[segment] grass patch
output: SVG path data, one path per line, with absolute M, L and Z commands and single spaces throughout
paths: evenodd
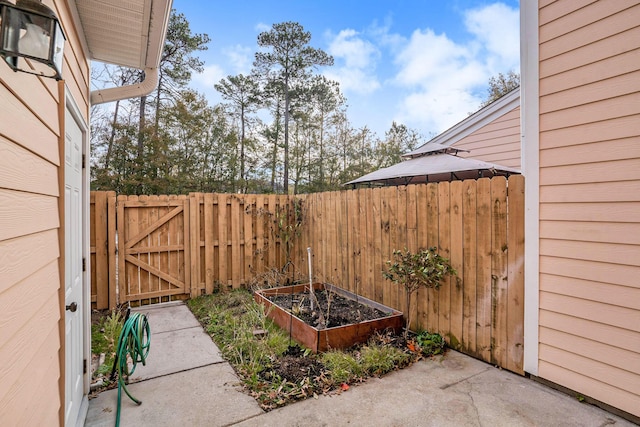
M 92 322 L 91 341 L 92 355 L 98 358 L 100 354 L 105 354 L 105 362 L 92 374 L 92 380 L 101 377 L 108 383 L 108 378 L 106 378 L 111 372 L 114 362 L 117 348 L 117 344 L 120 333 L 124 324 L 124 319 L 119 311 L 115 310 L 104 316 L 99 316 L 96 320 Z
M 365 381 L 367 377 L 383 375 L 391 371 L 405 367 L 422 357 L 420 352 L 409 350 L 403 338 L 387 332 L 375 334 L 368 343 L 345 351 L 334 350 L 316 355 L 293 344 L 288 333 L 281 329 L 267 317 L 263 306 L 256 303 L 249 292 L 244 289 L 193 298 L 188 302 L 188 306 L 220 349 L 223 356 L 235 369 L 245 388 L 260 404 L 263 409 L 270 410 L 301 399 L 342 390 L 342 385 Z M 255 333 L 266 330 L 266 334 Z

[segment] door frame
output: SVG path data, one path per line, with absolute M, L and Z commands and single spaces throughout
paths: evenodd
M 62 122 L 66 124 L 65 119 L 67 109 L 82 132 L 82 152 L 83 156 L 82 175 L 82 237 L 81 250 L 85 267 L 82 273 L 82 294 L 83 309 L 82 313 L 83 333 L 82 341 L 83 358 L 86 362 L 86 371 L 83 375 L 83 397 L 76 424 L 83 427 L 88 410 L 88 395 L 90 390 L 91 370 L 91 298 L 90 279 L 91 275 L 90 256 L 90 215 L 89 204 L 90 200 L 89 171 L 89 127 L 82 114 L 80 109 L 71 92 L 65 83 L 64 96 L 64 107 L 61 112 Z M 66 130 L 63 125 L 61 132 L 64 141 Z M 62 322 L 63 334 L 66 348 L 66 337 L 64 333 L 64 318 Z M 67 404 L 67 396 L 64 396 L 64 408 Z M 61 166 L 64 172 L 64 161 Z M 64 378 L 66 382 L 66 372 Z

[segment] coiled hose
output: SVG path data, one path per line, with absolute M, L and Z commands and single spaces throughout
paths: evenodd
M 122 389 L 132 401 L 139 405 L 143 403 L 130 394 L 126 387 L 126 383 L 129 377 L 135 370 L 137 363 L 140 362 L 145 366 L 150 344 L 150 328 L 147 318 L 144 314 L 136 313 L 131 313 L 127 318 L 122 329 L 119 337 L 116 355 L 116 359 L 118 378 L 118 395 L 116 419 L 116 427 L 118 427 L 120 422 L 121 400 Z M 128 360 L 132 360 L 132 366 L 129 368 Z

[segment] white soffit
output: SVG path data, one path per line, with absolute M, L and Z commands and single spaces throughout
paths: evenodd
M 140 69 L 157 67 L 159 59 L 159 53 L 164 43 L 164 38 L 172 1 L 168 0 L 76 0 L 76 4 L 91 59 L 103 62 Z

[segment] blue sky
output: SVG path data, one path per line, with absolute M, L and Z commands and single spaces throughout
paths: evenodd
M 367 126 L 382 138 L 394 120 L 418 131 L 426 137 L 442 132 L 476 110 L 486 94 L 488 79 L 499 72 L 519 71 L 519 1 L 505 0 L 498 2 L 475 0 L 380 0 L 266 1 L 242 0 L 218 2 L 204 2 L 189 0 L 174 0 L 174 8 L 185 15 L 194 33 L 207 33 L 211 39 L 208 50 L 199 54 L 205 65 L 204 73 L 194 76 L 192 87 L 205 94 L 212 105 L 221 101 L 212 86 L 226 76 L 249 72 L 257 48 L 257 35 L 279 22 L 296 21 L 312 34 L 310 45 L 324 50 L 334 56 L 335 65 L 318 71 L 339 82 L 348 104 L 348 117 L 354 127 Z

